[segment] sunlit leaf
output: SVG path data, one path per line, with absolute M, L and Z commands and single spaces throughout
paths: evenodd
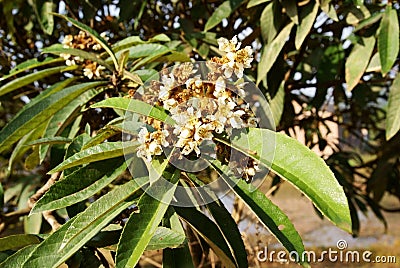
M 226 166 L 222 166 L 219 161 L 211 161 L 212 164 L 225 181 L 238 196 L 249 208 L 263 224 L 267 228 L 271 231 L 271 232 L 289 252 L 296 251 L 301 257 L 304 251 L 304 246 L 300 236 L 287 216 L 260 191 L 251 184 L 247 184 L 241 179 L 232 179 L 234 176 Z M 308 266 L 307 261 L 308 260 L 300 261 L 306 267 Z
M 55 11 L 56 6 L 57 5 L 52 2 L 54 1 L 40 0 L 34 0 L 33 6 L 37 17 L 39 22 L 42 29 L 46 34 L 51 35 L 53 31 L 54 27 L 54 20 L 53 16 L 51 12 Z
M 108 108 L 121 109 L 127 111 L 144 115 L 159 120 L 168 124 L 174 124 L 173 119 L 163 110 L 158 108 L 139 100 L 126 98 L 116 97 L 114 98 L 110 98 L 99 102 L 92 105 L 91 108 Z
M 37 213 L 48 210 L 54 210 L 72 205 L 84 200 L 95 194 L 108 185 L 127 169 L 127 165 L 125 159 L 123 158 L 111 159 L 105 160 L 93 163 L 79 169 L 60 180 L 50 187 L 50 188 L 35 204 L 30 213 Z M 114 167 L 111 170 L 110 167 Z
M 259 83 L 263 79 L 271 68 L 281 51 L 286 41 L 289 37 L 291 31 L 294 24 L 295 23 L 291 22 L 283 28 L 274 40 L 267 45 L 264 49 L 262 53 L 260 62 L 257 68 L 258 77 L 256 82 Z
M 135 142 L 128 141 L 126 142 L 106 142 L 83 150 L 69 157 L 49 172 L 50 174 L 73 167 L 81 165 L 121 156 L 125 154 L 133 153 L 137 148 L 139 144 Z
M 297 27 L 296 33 L 295 42 L 296 49 L 300 49 L 305 39 L 310 32 L 315 21 L 318 13 L 318 6 L 315 2 L 311 2 L 301 9 L 300 16 L 300 22 L 298 26 Z
M 55 74 L 73 70 L 77 68 L 79 66 L 58 66 L 60 67 L 55 67 L 46 69 L 36 72 L 27 75 L 19 78 L 14 79 L 8 83 L 0 87 L 0 96 L 4 95 L 11 92 L 15 90 L 23 87 L 33 82 L 41 79 Z
M 204 31 L 207 31 L 211 29 L 217 25 L 225 18 L 229 17 L 231 13 L 239 7 L 242 2 L 242 0 L 227 0 L 229 1 L 224 1 L 221 5 L 216 8 L 211 16 L 207 21 L 205 26 Z
M 134 213 L 129 217 L 128 221 L 125 225 L 117 248 L 116 263 L 116 267 L 134 267 L 139 261 L 141 256 L 148 245 L 151 239 L 163 217 L 174 195 L 174 194 L 180 174 L 180 170 L 176 170 L 169 181 L 162 177 L 147 188 L 145 194 L 144 193 L 138 202 L 139 213 Z
M 383 75 L 389 72 L 392 67 L 398 56 L 399 50 L 399 24 L 397 14 L 397 10 L 392 8 L 391 4 L 386 6 L 386 10 L 382 18 L 379 29 L 378 42 L 378 48 L 382 70 Z
M 368 37 L 362 38 L 359 42 L 355 44 L 349 56 L 346 61 L 345 68 L 345 78 L 347 85 L 347 90 L 351 90 L 357 85 L 365 71 L 367 67 L 373 51 L 375 46 L 375 36 L 370 36 L 372 37 Z
M 347 199 L 343 190 L 324 160 L 298 141 L 283 134 L 266 129 L 249 128 L 248 133 L 241 133 L 232 139 L 232 143 L 227 142 L 222 139 L 218 140 L 232 146 L 253 158 L 272 170 L 277 174 L 291 183 L 308 197 L 324 215 L 336 225 L 346 231 L 351 232 L 351 222 Z M 272 163 L 270 159 L 274 155 Z
M 16 235 L 12 235 L 0 238 L 0 251 L 10 250 L 13 249 L 13 250 L 18 249 L 25 247 L 29 245 L 36 244 L 40 243 L 40 239 L 36 235 L 30 234 L 18 234 Z
M 93 203 L 84 211 L 71 219 L 55 232 L 53 233 L 31 251 L 21 256 L 22 261 L 15 262 L 10 258 L 0 265 L 4 267 L 57 267 L 65 261 L 77 251 L 88 241 L 109 223 L 113 219 L 124 210 L 136 202 L 130 197 L 135 195 L 139 191 L 146 181 L 145 178 L 132 180 L 116 188 L 100 198 Z M 65 235 L 70 239 L 64 240 Z
M 63 90 L 57 92 L 40 100 L 40 101 L 25 109 L 11 120 L 0 132 L 0 152 L 4 150 L 36 127 L 56 113 L 56 112 L 83 93 L 88 90 L 104 84 L 104 82 L 94 82 L 84 83 L 64 88 L 70 81 L 63 81 L 53 86 L 56 87 L 63 88 Z

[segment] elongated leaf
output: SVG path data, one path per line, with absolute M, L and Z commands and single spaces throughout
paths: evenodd
M 170 182 L 163 178 L 159 179 L 146 189 L 146 193 L 139 200 L 138 205 L 140 212 L 138 213 L 131 214 L 124 228 L 118 245 L 116 259 L 116 267 L 134 267 L 138 262 L 142 254 L 148 245 L 151 239 L 163 217 L 173 197 L 181 171 L 177 170 L 171 177 Z
M 61 144 L 70 143 L 72 140 L 68 138 L 58 136 L 56 137 L 44 138 L 38 139 L 28 143 L 27 145 L 30 146 L 34 145 L 51 144 Z
M 147 42 L 145 41 L 144 41 L 138 36 L 131 36 L 115 43 L 112 47 L 113 51 L 116 53 L 127 48 L 140 44 L 143 44 Z
M 26 134 L 56 113 L 59 110 L 84 92 L 88 90 L 104 84 L 104 82 L 93 82 L 85 83 L 65 88 L 65 82 L 61 82 L 53 86 L 56 87 L 64 88 L 63 90 L 44 98 L 28 108 L 13 118 L 14 119 L 0 131 L 0 152 L 4 150 Z
M 399 51 L 399 25 L 398 20 L 397 13 L 396 9 L 393 9 L 391 4 L 386 6 L 386 10 L 383 16 L 380 24 L 378 40 L 378 48 L 382 70 L 383 75 L 390 71 L 398 55 Z
M 29 245 L 36 244 L 40 243 L 40 239 L 36 235 L 30 234 L 20 234 L 18 235 L 11 235 L 6 237 L 0 238 L 0 251 L 2 251 L 14 249 L 19 249 L 25 247 Z
M 132 153 L 136 150 L 139 144 L 135 142 L 127 141 L 129 142 L 108 142 L 104 143 L 88 148 L 77 153 L 68 158 L 61 163 L 49 172 L 50 174 L 69 168 L 98 161 L 117 157 Z
M 90 60 L 98 63 L 103 66 L 112 71 L 115 69 L 111 66 L 101 59 L 99 55 L 81 50 L 80 49 L 66 48 L 61 44 L 56 44 L 49 47 L 43 49 L 43 53 L 49 53 L 57 55 L 64 54 L 69 54 L 71 55 L 81 57 L 79 58 Z
M 368 37 L 362 38 L 361 43 L 356 43 L 353 48 L 346 62 L 345 67 L 345 78 L 347 85 L 347 90 L 351 90 L 357 85 L 365 71 L 367 67 L 373 51 L 375 46 L 375 36 Z
M 37 202 L 30 212 L 31 214 L 49 210 L 54 210 L 72 205 L 84 200 L 95 194 L 108 185 L 127 169 L 127 165 L 125 159 L 123 157 L 116 159 L 111 159 L 92 163 L 70 174 L 50 187 L 50 188 Z
M 54 19 L 52 14 L 50 13 L 55 10 L 56 6 L 53 2 L 54 1 L 38 0 L 34 0 L 34 2 L 33 6 L 37 17 L 39 22 L 42 29 L 46 34 L 51 35 L 53 31 L 54 27 Z
M 129 182 L 116 188 L 93 203 L 84 211 L 76 216 L 66 223 L 59 229 L 48 237 L 31 252 L 26 260 L 21 264 L 16 265 L 7 261 L 4 263 L 5 267 L 58 267 L 80 248 L 122 211 L 135 203 L 130 197 L 137 193 L 146 182 L 145 178 L 130 180 Z M 66 235 L 70 240 L 63 240 Z
M 160 44 L 147 43 L 145 44 L 141 44 L 133 46 L 128 49 L 129 53 L 129 58 L 132 59 L 141 58 L 154 55 L 156 53 L 165 53 L 169 51 L 170 51 L 170 49 L 164 45 Z M 121 54 L 125 52 L 125 50 L 123 50 L 116 53 L 117 58 L 118 56 L 119 58 Z
M 230 249 L 224 237 L 219 229 L 216 224 L 212 221 L 206 216 L 195 208 L 191 207 L 174 207 L 179 216 L 197 232 L 210 246 L 223 263 L 225 267 L 236 267 L 235 262 Z
M 240 5 L 242 2 L 242 0 L 229 0 L 224 2 L 219 6 L 217 7 L 211 16 L 207 21 L 205 26 L 204 31 L 207 31 L 211 29 L 217 25 L 225 18 L 229 17 L 231 13 L 237 9 Z
M 260 63 L 258 66 L 258 74 L 257 83 L 259 83 L 265 76 L 271 68 L 281 51 L 286 41 L 286 40 L 289 36 L 291 31 L 294 24 L 295 23 L 291 22 L 282 29 L 282 30 L 273 41 L 266 46 L 263 51 L 261 57 Z
M 35 250 L 38 245 L 30 245 L 26 247 L 25 247 L 18 251 L 14 254 L 9 257 L 4 261 L 1 264 L 0 262 L 0 267 L 9 268 L 19 268 L 23 267 L 23 263 L 28 259 L 31 253 Z
M 244 243 L 237 225 L 235 221 L 232 217 L 230 212 L 226 209 L 223 203 L 218 198 L 215 193 L 206 188 L 204 183 L 199 180 L 195 175 L 191 174 L 187 174 L 188 177 L 202 187 L 197 189 L 206 206 L 218 227 L 228 244 L 231 250 L 231 252 L 236 261 L 237 267 L 248 267 L 247 255 Z
M 156 250 L 166 248 L 175 248 L 180 246 L 185 241 L 186 237 L 184 234 L 176 232 L 168 228 L 164 227 L 157 227 L 157 228 L 150 240 L 146 248 L 146 250 Z
M 0 88 L 0 96 L 4 95 L 11 92 L 15 90 L 23 87 L 33 82 L 46 77 L 53 75 L 57 73 L 61 73 L 67 71 L 73 70 L 77 68 L 77 66 L 58 66 L 60 67 L 56 67 L 50 68 L 29 74 L 25 76 L 18 78 L 15 79 L 6 84 L 1 87 Z
M 275 0 L 276 1 L 273 1 L 265 7 L 261 14 L 260 20 L 261 34 L 265 44 L 271 43 L 279 31 L 282 26 L 282 19 L 281 10 L 280 12 L 281 7 L 279 2 Z
M 55 15 L 73 24 L 77 28 L 86 32 L 104 48 L 111 58 L 114 64 L 115 69 L 118 70 L 118 62 L 116 57 L 112 49 L 107 43 L 107 41 L 102 38 L 98 33 L 88 26 L 76 20 L 60 14 L 52 13 Z
M 264 3 L 272 1 L 273 0 L 250 0 L 247 5 L 247 8 L 250 8 L 258 5 Z
M 43 61 L 38 60 L 37 58 L 33 59 L 30 59 L 17 65 L 15 68 L 11 69 L 9 74 L 1 77 L 0 82 L 16 75 L 23 72 L 34 68 L 52 64 L 64 61 L 63 59 L 59 58 L 53 59 L 55 58 L 50 57 L 46 57 Z
M 55 113 L 49 122 L 46 129 L 45 133 L 43 134 L 43 138 L 52 138 L 56 135 L 61 134 L 62 130 L 71 122 L 71 118 L 74 118 L 74 114 L 76 117 L 80 107 L 84 106 L 88 101 L 98 94 L 99 94 L 105 90 L 105 88 L 101 88 L 99 89 L 92 89 L 87 91 L 82 94 L 77 98 L 73 100 L 67 105 Z M 40 163 L 43 161 L 51 145 L 41 145 L 39 154 L 40 156 Z
M 386 139 L 388 140 L 394 136 L 400 129 L 400 74 L 397 74 L 397 75 L 390 89 L 389 95 L 387 112 L 386 127 Z
M 300 236 L 287 216 L 262 193 L 252 185 L 245 183 L 242 179 L 236 180 L 230 178 L 231 173 L 227 167 L 221 165 L 221 163 L 217 161 L 212 161 L 212 164 L 225 181 L 257 217 L 271 232 L 289 252 L 296 251 L 301 256 L 303 256 L 304 246 Z M 308 267 L 307 260 L 301 260 L 302 266 Z
M 275 122 L 275 125 L 278 125 L 280 121 L 283 112 L 284 106 L 284 102 L 285 94 L 284 85 L 285 81 L 282 81 L 277 93 L 276 93 L 274 97 L 270 102 L 271 111 Z
M 300 15 L 300 23 L 297 27 L 295 41 L 295 45 L 296 49 L 300 49 L 305 39 L 310 32 L 315 21 L 318 13 L 318 6 L 315 2 L 311 2 L 302 8 Z
M 99 102 L 91 106 L 91 108 L 108 108 L 121 109 L 127 111 L 144 115 L 159 120 L 168 124 L 175 124 L 174 120 L 161 108 L 158 108 L 146 103 L 139 100 L 134 99 L 130 99 L 119 97 L 111 98 Z
M 308 148 L 300 143 L 296 140 L 280 133 L 276 133 L 267 129 L 260 129 L 250 128 L 247 134 L 241 133 L 234 138 L 231 145 L 235 148 L 258 160 L 264 165 L 271 168 L 274 172 L 291 183 L 307 196 L 326 217 L 339 227 L 346 231 L 351 232 L 351 222 L 347 199 L 342 188 L 331 171 L 322 159 Z M 270 163 L 271 155 L 274 155 L 273 163 Z M 221 139 L 217 140 L 229 144 Z M 273 145 L 271 141 L 276 141 Z
M 232 254 L 236 261 L 238 267 L 248 267 L 247 255 L 245 247 L 240 232 L 236 223 L 232 217 L 230 212 L 225 208 L 222 202 L 217 201 L 207 204 L 207 207 L 214 219 L 225 239 L 228 243 Z M 203 195 L 208 194 L 204 191 L 200 190 L 200 194 Z M 207 200 L 210 197 L 206 197 Z

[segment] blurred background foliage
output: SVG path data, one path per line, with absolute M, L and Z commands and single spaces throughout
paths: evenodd
M 358 234 L 359 226 L 357 211 L 366 212 L 369 208 L 385 223 L 381 210 L 400 213 L 400 201 L 398 207 L 384 207 L 379 203 L 386 193 L 400 198 L 400 84 L 399 65 L 399 1 L 348 0 L 344 1 L 318 0 L 286 0 L 174 1 L 88 0 L 84 1 L 0 0 L 0 77 L 6 75 L 19 63 L 31 58 L 42 59 L 41 48 L 60 42 L 65 35 L 78 32 L 68 22 L 48 14 L 49 10 L 74 18 L 100 32 L 106 32 L 112 44 L 129 36 L 138 36 L 145 41 L 163 32 L 175 42 L 179 51 L 197 60 L 205 60 L 215 55 L 216 38 L 237 35 L 243 46 L 250 45 L 256 50 L 256 63 L 248 74 L 258 85 L 270 102 L 278 130 L 297 137 L 324 157 L 345 189 L 351 208 L 354 234 Z M 5 152 L 0 158 L 0 179 L 6 192 L 5 201 L 9 203 L 1 213 L 6 213 L 24 205 L 26 200 L 43 182 L 41 170 L 26 171 L 20 162 L 18 171 L 10 174 L 6 164 L 10 156 Z M 23 107 L 26 97 L 31 99 L 60 78 L 50 76 L 24 89 L 0 97 L 0 129 Z M 105 118 L 96 118 L 89 124 L 100 123 Z M 276 177 L 272 183 L 279 188 L 280 180 Z M 159 64 L 153 66 L 157 70 L 165 66 Z

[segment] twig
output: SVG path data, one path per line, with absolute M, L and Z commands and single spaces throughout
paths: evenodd
M 9 224 L 14 222 L 17 221 L 22 216 L 28 215 L 30 211 L 30 208 L 26 208 L 19 210 L 7 213 L 8 214 L 0 215 L 0 234 L 6 229 Z
M 57 173 L 52 174 L 48 181 L 33 195 L 29 198 L 28 203 L 28 207 L 31 208 L 33 207 L 36 202 L 40 199 L 59 178 L 60 172 L 55 172 Z
M 48 222 L 51 227 L 53 232 L 57 230 L 61 227 L 61 225 L 54 216 L 53 213 L 53 211 L 44 211 L 43 213 L 42 211 L 43 218 Z

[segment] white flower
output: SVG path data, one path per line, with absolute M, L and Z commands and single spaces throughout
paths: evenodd
M 164 84 L 160 86 L 159 99 L 163 101 L 168 99 L 169 97 L 169 91 L 173 89 L 175 86 L 175 79 L 173 75 L 171 73 L 169 76 L 165 75 L 162 76 L 162 84 Z
M 88 68 L 84 68 L 83 71 L 84 76 L 89 77 L 87 78 L 92 79 L 94 74 L 92 70 L 93 69 L 86 67 Z
M 242 121 L 241 116 L 245 114 L 245 111 L 241 110 L 238 110 L 233 113 L 231 118 L 229 119 L 230 125 L 234 128 L 238 129 L 243 127 L 244 126 L 243 119 Z
M 95 72 L 95 76 L 97 77 L 101 77 L 101 71 L 105 69 L 105 67 L 101 65 L 100 65 L 96 68 Z
M 233 40 L 227 40 L 227 39 L 222 37 L 217 40 L 219 46 L 219 50 L 226 52 L 234 52 L 238 49 L 240 48 L 241 44 L 237 39 L 237 36 L 235 36 L 231 39 Z
M 68 48 L 72 47 L 73 36 L 71 35 L 66 35 L 63 40 L 62 43 L 64 48 Z

